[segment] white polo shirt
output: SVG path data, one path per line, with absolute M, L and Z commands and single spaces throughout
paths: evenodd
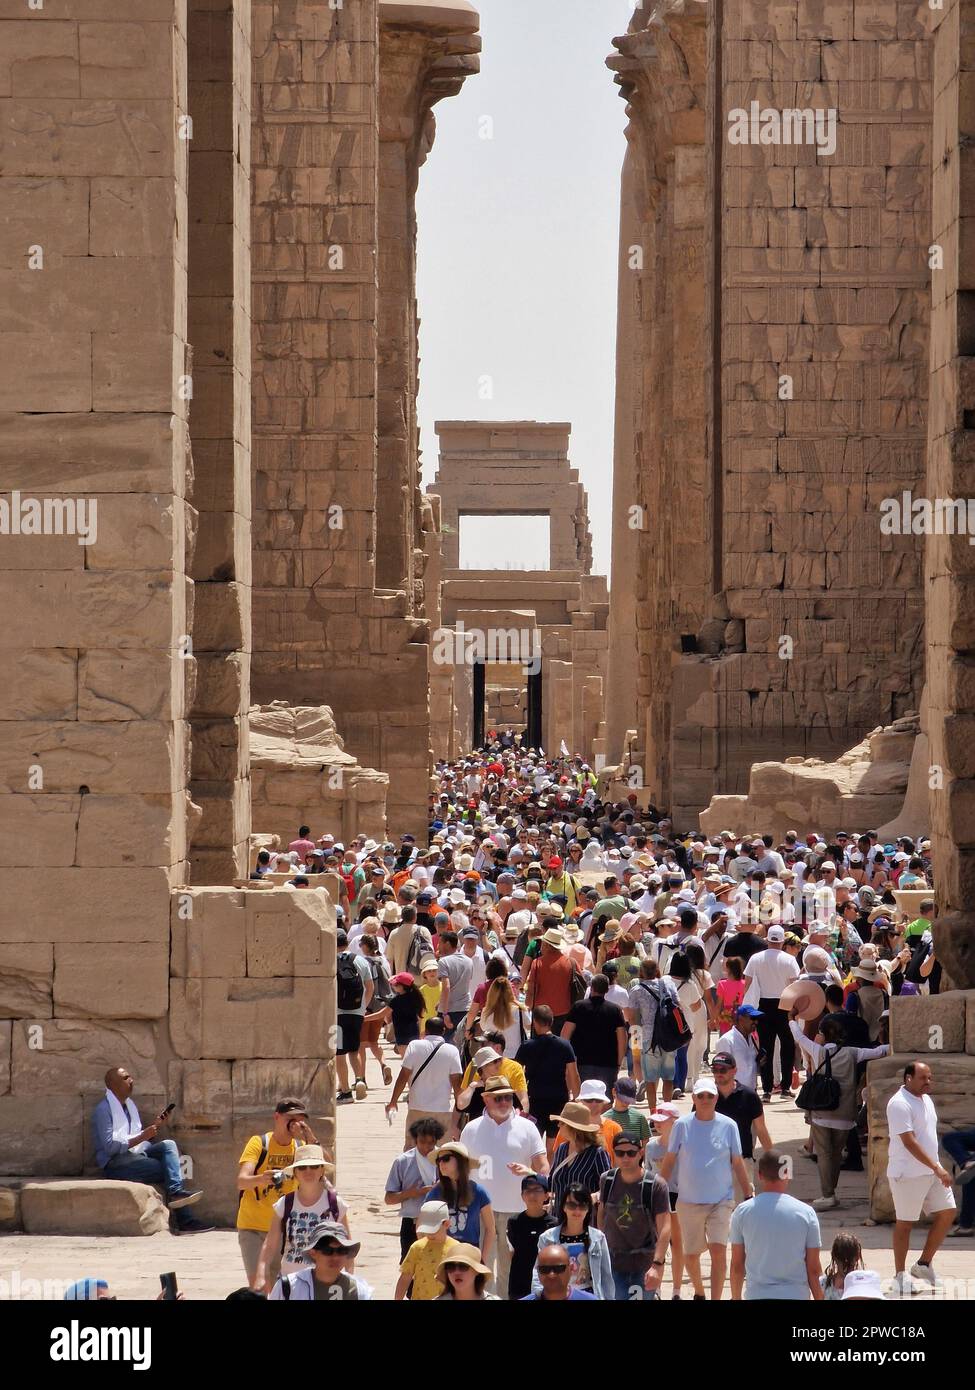
M 409 1109 L 441 1113 L 451 1111 L 453 1104 L 452 1076 L 462 1077 L 463 1067 L 458 1050 L 454 1045 L 435 1039 L 425 1038 L 412 1041 L 408 1046 L 401 1063 L 410 1071 Z M 423 1065 L 435 1048 L 435 1054 L 427 1065 Z M 418 1079 L 414 1079 L 422 1065 L 423 1069 Z
M 522 1210 L 521 1177 L 511 1172 L 508 1165 L 514 1163 L 531 1166 L 532 1159 L 546 1154 L 545 1142 L 534 1123 L 515 1113 L 499 1125 L 487 1113 L 467 1124 L 463 1131 L 463 1140 L 470 1153 L 482 1159 L 476 1179 L 489 1193 L 494 1210 L 504 1213 L 516 1213 Z
M 914 1096 L 902 1085 L 887 1104 L 886 1111 L 890 1138 L 887 1173 L 888 1179 L 933 1177 L 931 1170 L 910 1154 L 898 1136 L 911 1132 L 923 1152 L 934 1162 L 940 1162 L 937 1133 L 937 1117 L 934 1104 L 929 1095 Z

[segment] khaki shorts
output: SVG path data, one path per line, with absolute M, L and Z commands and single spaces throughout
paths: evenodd
M 267 1233 L 250 1229 L 237 1229 L 238 1242 L 249 1286 L 253 1286 L 256 1275 L 260 1255 Z M 277 1251 L 272 1257 L 268 1274 L 273 1285 L 280 1275 L 281 1254 Z
M 893 1200 L 896 1220 L 916 1222 L 923 1215 L 932 1215 L 938 1212 L 955 1208 L 956 1204 L 950 1187 L 945 1187 L 933 1173 L 930 1177 L 924 1176 L 888 1179 Z
M 730 1225 L 734 1204 L 731 1200 L 710 1205 L 685 1203 L 678 1198 L 676 1212 L 679 1218 L 685 1255 L 699 1255 L 710 1245 L 726 1245 L 729 1239 Z

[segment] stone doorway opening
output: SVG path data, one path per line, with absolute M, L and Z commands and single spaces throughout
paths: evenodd
M 541 746 L 543 725 L 542 672 L 518 663 L 477 660 L 473 663 L 472 747 L 482 747 L 489 731 L 520 733 L 525 746 L 536 747 Z

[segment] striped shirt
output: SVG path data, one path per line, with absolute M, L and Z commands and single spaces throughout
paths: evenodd
M 588 1147 L 582 1153 L 569 1157 L 569 1143 L 560 1143 L 555 1151 L 550 1176 L 550 1188 L 552 1195 L 551 1210 L 553 1215 L 558 1215 L 565 1192 L 572 1183 L 580 1183 L 591 1193 L 598 1193 L 600 1178 L 613 1165 L 605 1148 L 600 1144 Z

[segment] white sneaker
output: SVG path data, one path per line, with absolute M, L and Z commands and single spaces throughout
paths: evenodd
M 364 1079 L 360 1078 L 355 1081 L 354 1091 L 356 1099 L 360 1100 L 365 1099 L 368 1094 L 368 1088 Z
M 934 1270 L 933 1265 L 923 1265 L 916 1263 L 910 1268 L 910 1274 L 912 1278 L 920 1283 L 926 1284 L 929 1288 L 933 1288 L 937 1286 L 938 1280 Z
M 909 1298 L 914 1292 L 914 1285 L 910 1275 L 905 1271 L 901 1271 L 894 1276 L 894 1283 L 896 1290 L 895 1298 Z
M 838 1198 L 834 1195 L 830 1196 L 822 1196 L 814 1200 L 811 1204 L 815 1210 L 830 1210 L 839 1206 Z

